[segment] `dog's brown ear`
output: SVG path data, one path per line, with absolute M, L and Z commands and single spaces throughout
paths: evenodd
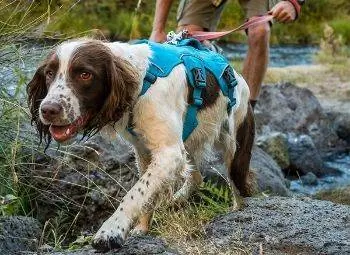
M 119 120 L 122 116 L 124 112 L 128 110 L 135 96 L 139 81 L 139 75 L 137 71 L 130 63 L 125 60 L 113 55 L 111 58 L 111 63 L 106 67 L 107 79 L 107 87 L 108 95 L 103 106 L 101 111 L 99 114 L 101 119 L 99 124 L 104 125 L 110 122 L 115 122 Z
M 46 97 L 47 93 L 46 79 L 44 73 L 45 64 L 44 64 L 38 68 L 31 81 L 27 84 L 28 105 L 31 114 L 31 118 L 32 124 L 35 124 L 40 138 L 40 143 L 42 142 L 43 138 L 48 144 L 51 139 L 48 126 L 42 124 L 39 117 L 39 108 L 41 101 Z

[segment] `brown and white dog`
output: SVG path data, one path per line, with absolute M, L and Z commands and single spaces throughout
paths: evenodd
M 62 43 L 52 52 L 38 69 L 27 87 L 29 105 L 32 116 L 32 121 L 36 124 L 40 137 L 50 141 L 51 137 L 60 142 L 68 140 L 80 131 L 89 134 L 105 129 L 118 133 L 133 144 L 140 174 L 140 179 L 126 195 L 113 215 L 103 224 L 94 237 L 93 246 L 100 251 L 121 247 L 132 227 L 137 231 L 147 232 L 153 204 L 160 193 L 176 181 L 184 177 L 185 181 L 183 186 L 174 196 L 179 197 L 186 197 L 191 189 L 200 183 L 202 179 L 198 170 L 205 148 L 218 144 L 222 146 L 235 201 L 234 207 L 238 209 L 241 204 L 240 195 L 249 196 L 252 190 L 249 179 L 249 165 L 254 134 L 254 122 L 251 108 L 248 102 L 249 94 L 248 86 L 242 77 L 235 72 L 238 83 L 236 90 L 237 104 L 228 115 L 227 108 L 228 100 L 221 92 L 213 77 L 207 76 L 207 86 L 202 93 L 204 103 L 197 116 L 199 125 L 184 143 L 182 139 L 183 122 L 191 92 L 188 86 L 184 66 L 180 65 L 174 68 L 168 77 L 158 78 L 145 95 L 139 96 L 152 53 L 147 44 L 110 43 L 89 39 L 81 39 Z M 131 122 L 137 136 L 131 135 L 126 129 Z

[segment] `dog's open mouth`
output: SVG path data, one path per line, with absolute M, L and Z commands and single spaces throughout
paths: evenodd
M 89 118 L 88 119 L 88 115 L 87 115 L 79 117 L 76 121 L 75 121 L 67 125 L 60 126 L 51 124 L 49 128 L 52 137 L 58 142 L 63 142 L 68 140 L 74 137 L 84 126 L 87 122 Z

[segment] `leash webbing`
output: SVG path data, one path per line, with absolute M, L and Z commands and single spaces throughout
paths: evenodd
M 272 16 L 274 15 L 267 14 L 266 15 L 253 17 L 238 27 L 231 30 L 218 32 L 217 32 L 195 31 L 189 34 L 189 38 L 190 37 L 194 38 L 200 41 L 215 39 L 231 33 L 234 32 L 244 30 L 262 23 L 266 23 L 272 21 L 274 17 Z

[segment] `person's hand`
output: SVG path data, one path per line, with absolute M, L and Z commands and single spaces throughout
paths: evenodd
M 282 1 L 278 3 L 269 11 L 269 14 L 273 15 L 275 20 L 279 22 L 285 23 L 294 21 L 296 18 L 297 13 L 293 5 L 293 4 L 288 1 Z
M 165 32 L 166 31 L 153 30 L 150 36 L 149 40 L 156 42 L 165 42 L 167 38 L 167 36 Z

